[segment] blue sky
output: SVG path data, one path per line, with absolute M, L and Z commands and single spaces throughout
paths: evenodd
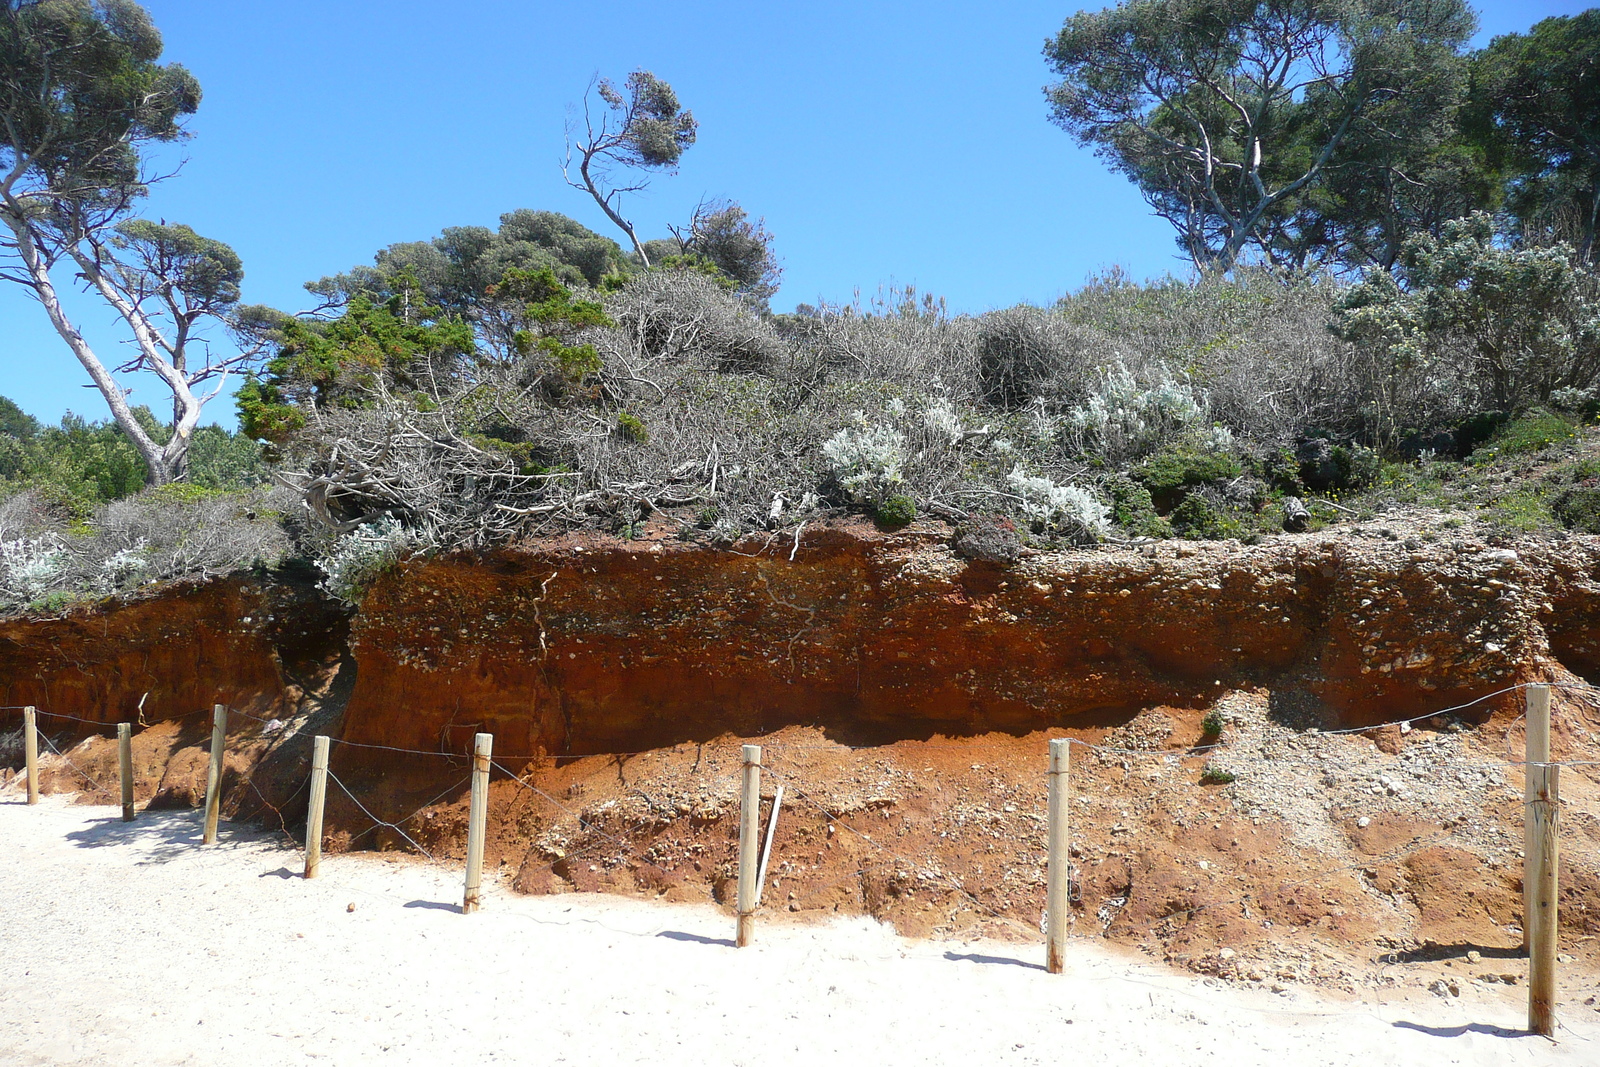
M 1045 119 L 1043 42 L 1078 5 L 1017 0 L 1004 3 L 647 3 L 618 0 L 605 4 L 358 2 L 148 0 L 171 59 L 194 71 L 206 94 L 179 175 L 159 187 L 144 211 L 232 244 L 246 264 L 245 300 L 296 311 L 308 304 L 302 283 L 365 261 L 389 242 L 427 238 L 450 225 L 495 225 L 500 214 L 521 207 L 561 211 L 612 237 L 618 237 L 591 201 L 562 182 L 563 125 L 593 73 L 620 79 L 641 66 L 668 80 L 700 121 L 700 136 L 676 176 L 663 176 L 627 209 L 645 236 L 662 236 L 704 197 L 731 197 L 767 221 L 786 271 L 774 307 L 868 295 L 883 283 L 914 284 L 966 312 L 1050 300 L 1115 265 L 1140 278 L 1181 271 L 1168 226 L 1152 217 L 1132 188 Z M 69 410 L 104 418 L 104 403 L 35 304 L 13 287 L 0 287 L 0 393 L 50 421 Z M 1480 2 L 1481 40 L 1592 5 L 1552 0 Z M 83 297 L 70 307 L 101 352 L 116 352 L 120 337 L 105 310 Z M 134 381 L 134 400 L 161 408 L 158 383 Z M 219 399 L 207 420 L 233 424 L 232 403 Z

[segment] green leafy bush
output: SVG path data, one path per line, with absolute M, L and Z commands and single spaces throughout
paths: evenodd
M 1236 524 L 1230 523 L 1216 506 L 1199 494 L 1191 494 L 1185 498 L 1171 514 L 1170 521 L 1174 532 L 1180 537 L 1199 540 L 1219 540 L 1234 535 Z
M 876 509 L 875 516 L 882 525 L 891 528 L 903 527 L 913 521 L 917 514 L 915 502 L 911 497 L 903 494 L 894 494 L 885 499 Z
M 1222 769 L 1213 765 L 1208 765 L 1202 772 L 1200 779 L 1201 784 L 1212 784 L 1223 785 L 1232 783 L 1237 780 L 1237 776 L 1231 772 Z
M 1600 485 L 1576 485 L 1565 490 L 1551 500 L 1550 507 L 1556 518 L 1565 528 L 1586 534 L 1600 534 Z
M 1312 436 L 1303 441 L 1294 453 L 1299 463 L 1299 477 L 1305 487 L 1315 492 L 1348 491 L 1364 488 L 1374 483 L 1382 472 L 1382 460 L 1373 450 L 1355 444 L 1336 444 L 1322 436 Z
M 648 430 L 642 421 L 636 416 L 626 411 L 622 411 L 617 418 L 619 432 L 624 439 L 631 442 L 640 444 L 647 443 L 649 439 Z
M 1573 423 L 1564 417 L 1536 407 L 1524 415 L 1505 424 L 1490 440 L 1487 446 L 1475 450 L 1472 457 L 1474 464 L 1480 464 L 1502 456 L 1520 455 L 1541 451 L 1551 446 L 1574 439 L 1577 433 Z
M 1583 533 L 1600 534 L 1600 459 L 1590 458 L 1566 465 L 1550 473 L 1545 480 L 1551 491 L 1547 503 L 1556 520 L 1565 528 Z
M 1167 538 L 1173 535 L 1171 525 L 1157 514 L 1150 491 L 1147 487 L 1125 474 L 1109 476 L 1103 483 L 1103 488 L 1111 500 L 1111 518 L 1116 525 L 1136 537 Z
M 1201 725 L 1203 737 L 1215 738 L 1220 736 L 1225 726 L 1225 721 L 1220 710 L 1212 709 L 1203 719 Z
M 1195 486 L 1234 478 L 1242 473 L 1242 464 L 1236 456 L 1221 452 L 1205 451 L 1195 448 L 1174 448 L 1155 454 L 1133 469 L 1132 476 L 1147 488 L 1158 505 L 1173 501 L 1183 492 Z

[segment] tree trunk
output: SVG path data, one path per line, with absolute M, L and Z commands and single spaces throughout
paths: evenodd
M 17 241 L 17 250 L 28 272 L 32 290 L 44 308 L 53 326 L 88 373 L 105 400 L 116 422 L 139 453 L 146 465 L 149 482 L 153 485 L 167 484 L 177 477 L 163 447 L 153 440 L 137 421 L 122 389 L 67 316 L 49 274 L 49 269 L 25 224 L 20 224 L 8 217 L 6 221 Z
M 591 155 L 585 154 L 580 166 L 580 173 L 588 190 L 602 210 L 630 239 L 644 267 L 648 269 L 651 265 L 641 243 L 637 237 L 633 225 L 614 210 L 599 190 L 590 172 Z

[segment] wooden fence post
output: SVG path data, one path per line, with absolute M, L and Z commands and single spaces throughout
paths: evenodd
M 743 763 L 740 811 L 736 947 L 746 947 L 750 941 L 757 898 L 757 866 L 758 862 L 761 746 L 745 744 L 742 749 Z
M 330 743 L 329 736 L 317 735 L 314 739 L 314 743 L 306 833 L 306 856 L 303 878 L 308 879 L 316 878 L 319 872 Z
M 122 819 L 127 823 L 135 820 L 133 767 L 130 723 L 119 723 L 117 727 L 122 810 Z
M 482 865 L 485 845 L 488 790 L 493 734 L 478 733 L 475 737 L 470 803 L 465 887 L 462 914 L 470 914 L 478 910 L 480 905 Z
M 1063 971 L 1069 901 L 1070 875 L 1069 819 L 1070 749 L 1071 741 L 1067 739 L 1052 739 L 1049 743 L 1048 795 L 1048 855 L 1046 909 L 1047 943 L 1047 972 L 1058 975 Z
M 1535 800 L 1529 806 L 1532 841 L 1531 884 L 1525 888 L 1525 925 L 1528 930 L 1529 954 L 1529 1029 L 1536 1034 L 1553 1037 L 1555 1028 L 1554 1008 L 1556 993 L 1555 965 L 1559 939 L 1558 914 L 1558 893 L 1559 765 L 1529 765 L 1528 774 L 1534 782 Z
M 23 709 L 27 799 L 27 804 L 34 805 L 39 802 L 38 754 L 36 711 L 34 706 L 28 706 Z
M 1524 849 L 1523 876 L 1525 919 L 1529 900 L 1529 888 L 1532 884 L 1533 838 L 1532 811 L 1531 806 L 1534 801 L 1534 777 L 1530 772 L 1530 765 L 1549 762 L 1549 711 L 1550 691 L 1547 685 L 1530 685 L 1525 688 L 1524 819 Z M 1529 947 L 1529 927 L 1524 921 L 1524 948 Z
M 1558 891 L 1559 767 L 1550 765 L 1550 686 L 1533 684 L 1526 691 L 1527 706 L 1525 755 L 1524 932 L 1529 955 L 1529 1030 L 1548 1037 L 1554 1034 L 1555 961 L 1559 940 L 1558 913 Z
M 220 790 L 223 767 L 227 718 L 226 705 L 216 704 L 214 708 L 214 721 L 207 784 L 203 843 L 208 845 L 216 842 L 220 810 Z

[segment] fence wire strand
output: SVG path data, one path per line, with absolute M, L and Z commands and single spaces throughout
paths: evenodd
M 878 861 L 853 864 L 855 869 L 826 884 L 809 888 L 796 900 L 807 901 L 886 867 L 904 867 L 957 894 L 984 915 L 1024 932 L 1033 941 L 1041 932 L 986 903 L 948 872 L 909 857 L 850 824 L 847 813 L 836 813 L 801 786 L 794 774 L 768 764 L 762 769 L 781 782 L 796 801 L 815 809 L 827 825 L 839 827 L 867 845 Z M 551 871 L 598 851 L 609 841 L 628 860 L 668 874 L 667 867 L 641 856 L 631 836 L 654 821 L 653 801 L 651 814 L 618 834 L 608 830 L 500 762 L 556 763 L 597 758 L 623 759 L 662 753 L 660 748 L 628 752 L 500 754 L 490 764 L 520 788 L 543 799 L 573 820 L 588 839 L 554 861 L 531 869 Z M 1244 754 L 1222 742 L 1176 750 L 1126 748 L 1067 738 L 1071 745 L 1106 759 L 1159 757 L 1169 763 L 1226 755 L 1229 766 L 1292 765 L 1370 773 L 1376 768 L 1367 763 L 1316 756 L 1273 756 Z M 1405 727 L 1457 714 L 1534 685 L 1547 685 L 1600 709 L 1595 686 L 1567 682 L 1529 683 L 1507 686 L 1464 703 L 1374 725 L 1304 732 L 1312 738 L 1343 737 Z M 1420 851 L 1461 837 L 1457 828 L 1427 838 L 1415 837 L 1405 845 L 1277 884 L 1280 891 L 1312 886 L 1334 875 L 1400 861 Z M 352 843 L 382 827 L 392 830 L 432 863 L 435 856 L 404 828 L 408 822 L 472 780 L 468 774 L 398 821 L 381 820 L 330 768 L 326 775 L 372 824 L 351 838 Z M 1430 760 L 1428 769 L 1470 768 L 1480 770 L 1529 765 L 1510 751 L 1512 733 L 1525 717 L 1525 712 L 1506 726 L 1504 760 Z M 1178 919 L 1188 922 L 1207 911 L 1262 902 L 1261 894 L 1248 892 L 1173 910 L 1153 920 L 1157 923 Z M 790 743 L 774 740 L 766 749 L 780 759 L 809 751 L 840 755 L 868 751 L 880 746 L 856 747 L 831 743 Z M 1020 748 L 1024 738 L 975 738 L 917 742 L 921 748 Z M 353 748 L 446 758 L 453 763 L 471 758 L 467 753 L 422 750 L 330 738 L 333 743 Z M 273 812 L 285 837 L 299 847 L 280 810 L 309 786 L 309 776 L 279 805 L 271 804 L 251 777 L 244 780 L 266 810 Z M 111 791 L 82 769 L 41 729 L 47 747 L 99 794 Z M 117 724 L 34 708 L 39 716 L 85 724 L 102 730 Z M 1552 760 L 1543 766 L 1600 767 L 1600 760 Z M 283 723 L 229 707 L 229 714 L 270 726 Z M 789 872 L 779 869 L 767 881 L 780 884 Z M 1071 885 L 1080 866 L 1069 859 L 1068 876 Z M 27 706 L 4 706 L 0 711 L 21 711 Z M 1105 924 L 1105 930 L 1115 923 L 1120 907 Z M 730 755 L 739 742 L 726 743 Z
M 432 862 L 434 858 L 432 854 L 405 831 L 402 825 L 381 819 L 372 813 L 338 777 L 330 768 L 326 773 L 329 780 L 334 782 L 374 825 L 352 838 L 352 842 L 378 828 L 389 828 L 397 833 Z M 466 784 L 470 778 L 456 783 L 440 793 L 434 798 L 403 818 L 401 822 L 407 822 L 445 796 Z

